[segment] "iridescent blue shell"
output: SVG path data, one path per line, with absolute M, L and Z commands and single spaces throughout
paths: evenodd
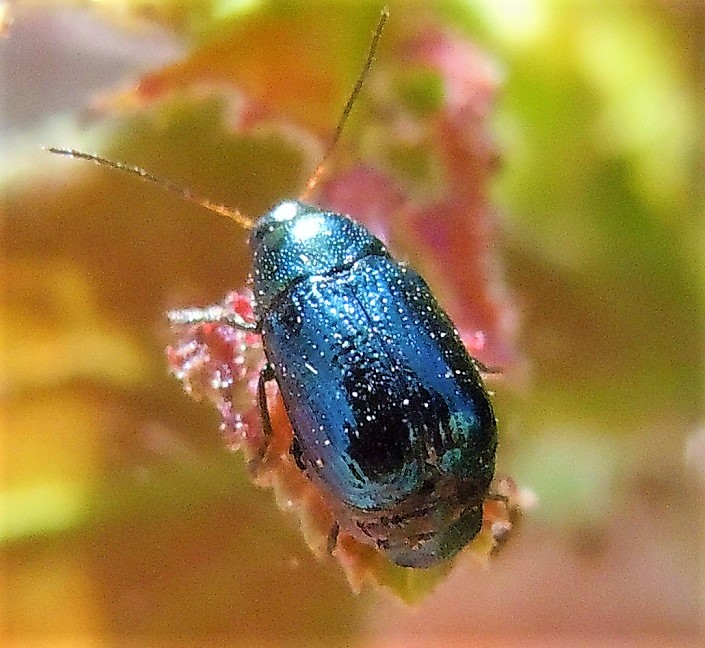
M 469 356 L 452 323 L 418 273 L 393 259 L 380 241 L 359 224 L 346 217 L 287 200 L 259 220 L 251 236 L 256 313 L 261 329 L 266 356 L 274 371 L 295 436 L 292 451 L 299 465 L 326 495 L 341 528 L 384 552 L 396 565 L 428 568 L 455 555 L 480 531 L 483 505 L 494 472 L 497 432 L 492 406 L 474 360 Z

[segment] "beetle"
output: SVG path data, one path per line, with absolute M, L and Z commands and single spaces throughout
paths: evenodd
M 251 231 L 249 240 L 255 301 L 254 322 L 214 309 L 181 309 L 168 314 L 173 325 L 218 321 L 261 334 L 266 363 L 259 377 L 257 397 L 265 438 L 273 436 L 265 384 L 276 381 L 294 434 L 290 452 L 297 465 L 324 495 L 336 517 L 331 546 L 341 530 L 368 544 L 374 545 L 397 566 L 428 569 L 453 557 L 477 535 L 482 525 L 482 510 L 494 473 L 498 426 L 481 374 L 482 366 L 469 355 L 451 321 L 423 279 L 412 268 L 394 259 L 380 240 L 348 216 L 320 209 L 307 203 L 308 195 L 318 180 L 370 66 L 388 13 L 383 12 L 361 75 L 343 113 L 334 139 L 299 200 L 284 200 L 254 223 L 239 213 L 201 198 L 141 169 L 70 149 L 49 148 L 51 152 L 85 159 L 140 175 L 212 210 L 230 216 Z
M 256 318 L 268 364 L 261 376 L 259 393 L 264 395 L 264 382 L 276 379 L 294 432 L 293 454 L 300 468 L 328 495 L 342 527 L 363 541 L 372 542 L 398 566 L 429 567 L 453 556 L 477 534 L 482 524 L 482 504 L 493 476 L 497 434 L 494 413 L 475 361 L 469 356 L 451 322 L 424 281 L 413 269 L 394 260 L 380 240 L 350 218 L 294 201 L 284 201 L 257 222 L 250 237 Z M 268 410 L 261 395 L 260 409 L 267 429 Z

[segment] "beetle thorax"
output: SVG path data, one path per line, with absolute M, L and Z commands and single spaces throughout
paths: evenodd
M 250 246 L 252 254 L 252 268 L 253 286 L 257 303 L 257 318 L 261 319 L 277 299 L 288 289 L 303 279 L 314 276 L 322 276 L 347 268 L 367 255 L 387 255 L 384 245 L 363 227 L 346 216 L 321 210 L 297 201 L 284 201 L 258 220 L 250 237 Z

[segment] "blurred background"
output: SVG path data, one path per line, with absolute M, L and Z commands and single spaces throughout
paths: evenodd
M 213 408 L 190 400 L 166 370 L 164 310 L 178 305 L 211 303 L 245 284 L 248 268 L 245 235 L 229 222 L 117 173 L 47 155 L 41 145 L 70 146 L 138 164 L 254 216 L 300 190 L 333 128 L 365 54 L 382 3 L 110 0 L 89 3 L 0 3 L 1 188 L 3 227 L 3 413 L 0 447 L 1 636 L 5 645 L 147 645 L 703 645 L 705 432 L 702 410 L 703 381 L 705 8 L 698 2 L 558 2 L 547 0 L 390 2 L 391 18 L 376 65 L 332 163 L 333 177 L 356 165 L 383 170 L 411 205 L 467 200 L 482 207 L 468 226 L 451 219 L 451 239 L 429 239 L 424 219 L 377 224 L 403 257 L 428 264 L 433 288 L 463 324 L 489 332 L 484 357 L 501 361 L 504 372 L 496 387 L 501 440 L 498 468 L 538 498 L 509 543 L 485 568 L 469 558 L 412 607 L 374 587 L 354 596 L 336 562 L 312 557 L 292 517 L 279 511 L 271 492 L 252 485 L 241 457 L 226 450 Z M 473 85 L 462 87 L 473 142 L 487 146 L 476 160 L 462 144 L 439 128 L 457 105 L 459 86 L 446 85 L 476 55 L 483 59 Z M 458 278 L 458 249 L 487 262 L 492 272 L 478 278 L 480 298 Z M 409 44 L 429 41 L 449 59 L 409 67 Z M 487 309 L 471 313 L 479 299 Z

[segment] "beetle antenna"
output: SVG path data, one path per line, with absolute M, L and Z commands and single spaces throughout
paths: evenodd
M 389 17 L 389 9 L 386 7 L 381 10 L 380 18 L 373 35 L 372 41 L 369 48 L 367 57 L 361 72 L 344 108 L 336 128 L 334 135 L 321 160 L 307 182 L 304 190 L 300 195 L 300 200 L 307 201 L 313 190 L 320 180 L 324 172 L 326 164 L 331 154 L 337 145 L 354 104 L 370 71 L 383 30 Z
M 90 161 L 100 165 L 135 175 L 164 189 L 178 195 L 184 200 L 203 207 L 211 211 L 229 218 L 245 229 L 252 229 L 254 222 L 238 210 L 216 203 L 170 181 L 159 177 L 140 167 L 110 160 L 96 155 L 73 149 L 64 149 L 52 147 L 44 147 L 48 152 L 63 156 Z

